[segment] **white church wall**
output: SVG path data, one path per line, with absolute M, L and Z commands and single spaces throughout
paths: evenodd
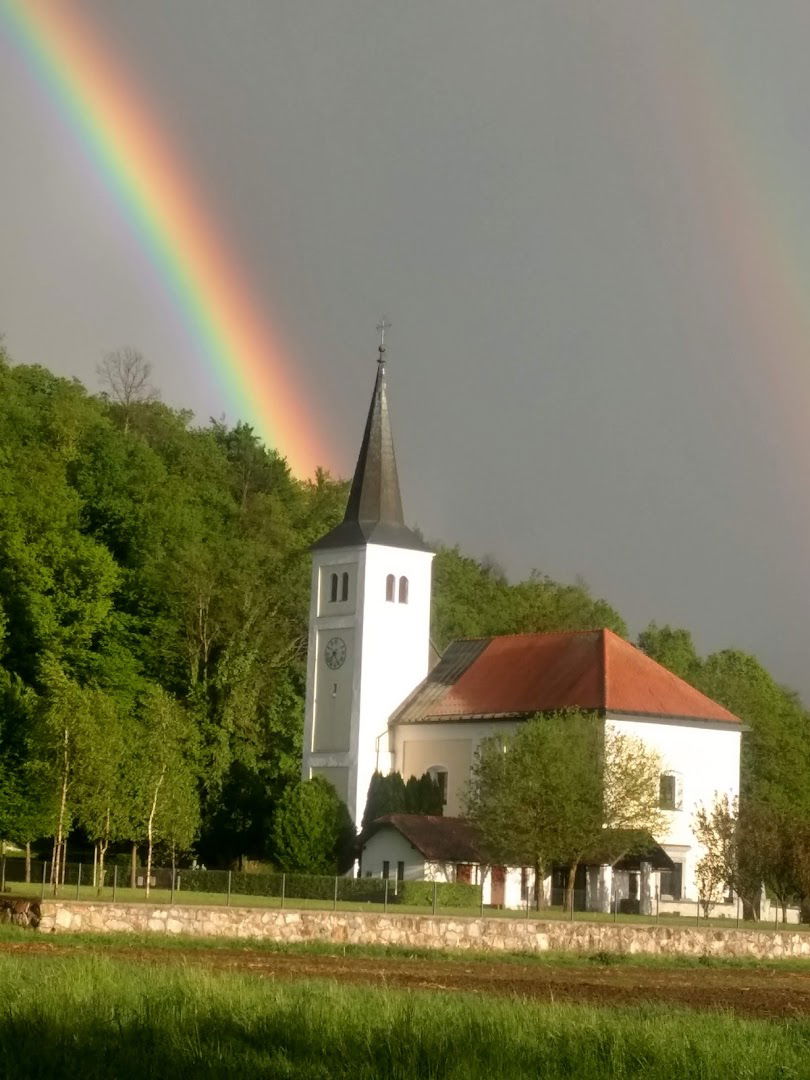
M 445 816 L 461 816 L 463 812 L 461 793 L 468 780 L 475 752 L 480 741 L 493 735 L 512 733 L 519 726 L 517 721 L 472 721 L 461 723 L 447 723 L 403 724 L 396 727 L 393 733 L 395 768 L 406 778 L 411 775 L 419 775 L 433 766 L 447 768 L 447 802 L 444 809 Z
M 387 721 L 393 711 L 425 676 L 428 672 L 432 553 L 372 544 L 366 547 L 360 635 L 358 713 L 353 721 L 352 744 L 356 749 L 354 775 L 350 777 L 350 792 L 354 789 L 354 806 L 350 801 L 349 808 L 358 823 L 362 817 L 370 779 L 374 771 L 389 772 L 391 767 Z M 394 600 L 387 600 L 387 577 L 394 576 Z M 399 600 L 402 579 L 407 581 L 407 603 Z
M 704 851 L 694 835 L 695 813 L 699 806 L 711 807 L 717 796 L 726 794 L 733 799 L 739 794 L 740 728 L 714 726 L 707 723 L 667 721 L 643 717 L 615 717 L 608 717 L 607 722 L 614 731 L 640 738 L 660 755 L 663 772 L 674 776 L 678 809 L 667 812 L 667 829 L 656 838 L 674 861 L 683 863 L 683 896 L 692 898 L 697 896 L 696 865 Z

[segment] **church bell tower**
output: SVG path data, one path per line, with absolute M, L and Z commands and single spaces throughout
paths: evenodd
M 432 553 L 404 521 L 387 399 L 383 322 L 377 372 L 363 438 L 343 521 L 313 545 L 313 551 L 303 763 L 304 780 L 318 774 L 331 782 L 346 803 L 356 825 L 360 824 L 373 771 L 389 772 L 391 765 L 387 727 L 390 714 L 428 673 Z

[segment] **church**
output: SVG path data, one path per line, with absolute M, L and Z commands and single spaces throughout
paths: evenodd
M 609 896 L 622 895 L 648 909 L 652 893 L 672 903 L 697 898 L 696 865 L 702 853 L 692 829 L 696 807 L 710 806 L 718 795 L 738 796 L 741 728 L 739 719 L 609 630 L 523 634 L 452 642 L 439 659 L 432 654 L 430 636 L 432 552 L 404 520 L 387 396 L 384 346 L 381 342 L 371 402 L 343 521 L 313 545 L 303 766 L 304 780 L 319 774 L 333 784 L 359 826 L 372 773 L 398 771 L 405 779 L 428 772 L 442 785 L 445 818 L 381 820 L 364 840 L 362 873 L 387 876 L 395 866 L 399 877 L 481 882 L 487 902 L 516 906 L 526 894 L 526 870 L 486 867 L 471 848 L 460 799 L 479 741 L 494 734 L 507 734 L 531 716 L 568 708 L 593 710 L 616 731 L 637 737 L 657 752 L 662 764 L 660 792 L 668 823 L 665 835 L 657 836 L 650 859 L 583 867 L 585 907 L 607 910 Z

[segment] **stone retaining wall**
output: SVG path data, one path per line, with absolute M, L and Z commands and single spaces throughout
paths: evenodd
M 810 958 L 810 933 L 767 930 L 706 929 L 666 926 L 492 918 L 488 919 L 435 915 L 369 914 L 357 912 L 304 911 L 250 908 L 42 901 L 39 931 L 148 932 L 229 938 L 262 938 L 287 943 L 315 941 L 351 944 L 374 944 L 423 948 L 531 952 L 557 951 L 700 955 L 773 959 L 789 956 Z

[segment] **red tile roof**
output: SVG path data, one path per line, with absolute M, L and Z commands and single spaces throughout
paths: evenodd
M 591 709 L 614 713 L 701 720 L 739 725 L 739 719 L 610 630 L 513 635 L 455 642 L 446 651 L 441 661 L 392 717 L 392 723 L 469 719 L 482 717 L 527 715 L 570 708 Z

